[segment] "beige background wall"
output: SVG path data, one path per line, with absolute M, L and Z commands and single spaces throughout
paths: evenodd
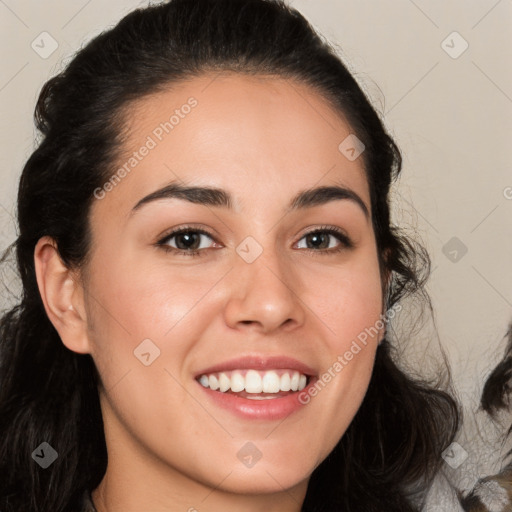
M 384 117 L 404 154 L 404 173 L 396 196 L 395 219 L 413 225 L 430 250 L 434 268 L 429 287 L 436 312 L 438 334 L 453 366 L 453 374 L 459 394 L 468 408 L 475 406 L 485 377 L 502 353 L 507 325 L 512 318 L 512 172 L 510 147 L 512 142 L 512 2 L 507 0 L 290 0 L 339 50 Z M 4 245 L 14 238 L 13 220 L 17 182 L 23 164 L 34 146 L 32 114 L 40 86 L 61 68 L 80 45 L 136 6 L 147 4 L 136 0 L 0 0 L 1 65 L 0 84 L 1 126 L 0 139 L 0 245 Z M 54 53 L 47 55 L 57 43 Z

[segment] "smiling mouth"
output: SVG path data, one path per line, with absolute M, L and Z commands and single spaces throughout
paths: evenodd
M 265 371 L 250 369 L 240 369 L 229 371 L 208 373 L 200 375 L 197 380 L 204 387 L 222 393 L 233 394 L 243 398 L 255 400 L 264 400 L 281 398 L 302 390 L 309 384 L 310 377 L 307 375 L 295 370 L 285 369 L 277 369 Z

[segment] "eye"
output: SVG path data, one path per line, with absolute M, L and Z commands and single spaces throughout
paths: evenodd
M 201 229 L 188 227 L 183 227 L 171 232 L 157 243 L 158 246 L 162 247 L 165 251 L 188 256 L 196 256 L 200 255 L 202 251 L 209 246 L 201 243 L 201 239 L 206 237 L 214 240 L 213 236 L 206 231 Z M 170 243 L 174 239 L 175 246 Z
M 352 248 L 353 244 L 349 237 L 339 228 L 332 226 L 323 226 L 305 234 L 300 240 L 306 239 L 306 247 L 298 247 L 301 248 L 305 248 L 311 251 L 323 254 L 331 254 L 348 248 Z M 330 244 L 333 238 L 337 239 L 339 243 L 338 246 Z

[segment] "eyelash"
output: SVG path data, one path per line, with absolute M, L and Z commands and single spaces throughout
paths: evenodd
M 157 246 L 166 252 L 191 257 L 201 256 L 201 254 L 206 249 L 186 250 L 177 249 L 166 245 L 168 241 L 177 236 L 184 233 L 193 233 L 206 235 L 214 241 L 216 241 L 212 234 L 202 229 L 190 226 L 186 226 L 173 231 L 157 242 Z M 301 239 L 311 234 L 324 233 L 331 235 L 338 239 L 341 243 L 340 247 L 333 249 L 325 249 L 321 250 L 311 249 L 304 249 L 310 252 L 318 253 L 323 255 L 337 253 L 343 250 L 355 247 L 348 236 L 338 228 L 331 226 L 321 226 L 304 234 Z

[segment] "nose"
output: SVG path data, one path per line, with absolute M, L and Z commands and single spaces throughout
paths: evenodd
M 294 271 L 293 267 L 273 250 L 265 249 L 255 261 L 249 263 L 238 257 L 233 270 L 230 274 L 231 281 L 229 298 L 224 311 L 226 324 L 233 329 L 246 329 L 255 330 L 264 334 L 270 333 L 278 329 L 292 330 L 303 324 L 305 317 L 305 306 L 300 297 L 300 280 Z

